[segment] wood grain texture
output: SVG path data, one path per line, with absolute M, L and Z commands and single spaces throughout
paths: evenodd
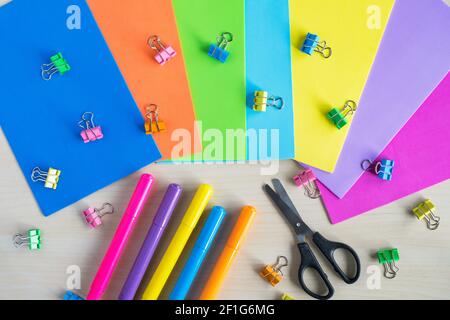
M 356 285 L 347 285 L 335 277 L 329 266 L 318 256 L 336 289 L 335 299 L 431 299 L 450 298 L 450 225 L 448 215 L 450 211 L 450 185 L 449 181 L 338 225 L 331 225 L 319 200 L 309 200 L 290 180 L 297 170 L 295 164 L 289 161 L 283 161 L 276 176 L 284 181 L 294 201 L 308 224 L 328 238 L 348 243 L 359 253 L 362 263 L 362 277 Z M 140 173 L 136 173 L 98 192 L 70 207 L 48 218 L 42 217 L 4 136 L 0 134 L 0 164 L 3 169 L 0 181 L 0 299 L 61 299 L 66 289 L 67 269 L 69 265 L 78 265 L 82 272 L 80 293 L 85 294 L 113 235 Z M 167 185 L 174 182 L 184 186 L 184 194 L 146 275 L 148 281 L 176 229 L 181 218 L 199 183 L 211 183 L 215 191 L 208 210 L 214 205 L 222 205 L 227 209 L 229 216 L 202 268 L 189 297 L 197 297 L 215 261 L 242 206 L 249 203 L 257 208 L 257 217 L 222 289 L 219 297 L 223 299 L 278 299 L 281 293 L 286 292 L 301 300 L 310 298 L 298 287 L 296 277 L 299 259 L 293 237 L 287 225 L 262 191 L 261 185 L 274 177 L 261 175 L 259 165 L 178 165 L 154 164 L 141 171 L 153 174 L 157 180 L 157 185 L 113 277 L 105 298 L 116 299 L 139 249 Z M 394 280 L 381 279 L 381 290 L 369 290 L 366 283 L 369 276 L 366 272 L 368 265 L 378 265 L 373 253 L 378 249 L 392 246 L 398 248 L 400 253 L 399 274 Z M 409 208 L 423 197 L 431 198 L 435 203 L 442 218 L 438 231 L 431 232 L 409 212 Z M 286 255 L 291 265 L 285 270 L 286 278 L 274 289 L 259 277 L 258 272 L 264 265 L 273 263 L 278 255 Z M 89 229 L 82 219 L 82 211 L 88 206 L 99 206 L 108 200 L 115 206 L 117 214 L 106 217 L 102 226 L 96 230 Z M 14 248 L 11 239 L 15 233 L 25 231 L 32 227 L 41 228 L 43 233 L 43 249 L 37 252 Z M 161 297 L 167 297 L 190 251 L 185 249 Z M 188 248 L 192 247 L 195 236 L 188 242 Z M 198 235 L 198 227 L 193 234 Z

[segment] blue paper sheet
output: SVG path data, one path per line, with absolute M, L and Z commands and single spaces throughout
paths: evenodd
M 289 9 L 288 0 L 246 0 L 246 41 L 247 103 L 247 128 L 249 135 L 247 146 L 248 160 L 279 160 L 294 158 L 294 136 L 291 65 Z M 266 112 L 257 112 L 252 110 L 253 100 L 253 95 L 256 90 L 268 91 L 270 95 L 281 96 L 284 100 L 284 108 L 280 110 L 268 107 Z M 279 130 L 279 148 L 271 143 L 271 130 Z M 252 131 L 257 133 L 258 139 L 258 144 L 252 143 Z M 265 138 L 263 130 L 267 130 L 267 138 Z M 274 139 L 278 142 L 275 134 Z
M 44 215 L 49 215 L 161 158 L 153 137 L 145 135 L 141 115 L 84 0 L 15 0 L 0 8 L 0 123 L 19 164 Z M 96 123 L 102 127 L 104 136 L 102 140 L 84 144 L 80 135 L 82 129 L 78 127 L 78 122 L 85 111 L 94 111 Z M 40 66 L 45 63 L 57 52 L 61 52 L 73 69 L 62 76 L 56 75 L 49 82 L 41 79 Z M 31 172 L 35 165 L 46 171 L 50 166 L 62 171 L 57 190 L 44 188 L 43 183 L 33 183 L 30 178 Z M 66 12 L 70 5 L 79 6 L 81 15 L 81 29 L 69 30 L 65 21 L 71 16 Z

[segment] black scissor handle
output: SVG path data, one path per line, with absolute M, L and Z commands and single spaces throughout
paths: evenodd
M 356 282 L 360 275 L 361 267 L 359 258 L 356 252 L 349 246 L 342 243 L 329 241 L 320 234 L 321 233 L 315 232 L 312 239 L 315 244 L 330 263 L 333 267 L 336 272 L 347 284 L 351 284 Z M 334 252 L 339 249 L 343 249 L 350 253 L 354 260 L 356 268 L 355 274 L 352 278 L 342 270 L 337 262 L 334 257 Z
M 300 269 L 299 267 L 298 276 L 299 282 L 304 291 L 309 295 L 317 299 L 322 300 L 327 300 L 331 298 L 334 293 L 334 289 L 329 280 L 328 281 L 328 277 L 322 269 L 316 258 L 313 254 L 308 244 L 306 243 L 299 243 L 298 246 L 300 252 L 301 258 Z M 329 292 L 325 295 L 321 295 L 310 290 L 307 286 L 303 279 L 304 273 L 309 268 L 316 270 L 323 282 L 326 286 Z

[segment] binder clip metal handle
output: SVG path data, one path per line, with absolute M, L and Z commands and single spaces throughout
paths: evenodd
M 317 46 L 314 51 L 322 55 L 323 58 L 327 59 L 331 57 L 332 55 L 332 51 L 331 47 L 327 46 L 327 42 L 326 41 L 322 41 L 317 43 Z
M 391 261 L 383 264 L 384 266 L 385 271 L 384 274 L 386 278 L 391 279 L 395 278 L 399 270 L 400 269 L 396 266 L 395 261 Z
M 226 50 L 229 44 L 230 43 L 232 42 L 234 38 L 232 33 L 228 32 L 225 32 L 220 35 L 216 37 L 218 49 L 219 48 Z
M 282 97 L 278 97 L 272 96 L 268 98 L 267 106 L 273 107 L 279 110 L 282 110 L 284 106 L 284 101 Z
M 339 126 L 343 120 L 344 121 L 348 116 L 352 116 L 355 113 L 357 108 L 357 104 L 356 102 L 352 100 L 347 100 L 349 101 L 346 101 L 342 110 L 343 119 L 339 120 L 338 125 Z
M 42 170 L 38 167 L 34 167 L 31 174 L 31 180 L 34 182 L 39 182 L 37 181 L 45 182 L 47 178 L 48 174 L 49 173 Z

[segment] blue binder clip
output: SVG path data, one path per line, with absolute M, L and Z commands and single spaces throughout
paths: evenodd
M 64 294 L 63 300 L 85 300 L 85 299 L 76 294 L 71 291 L 67 290 L 69 291 L 66 291 L 65 296 Z
M 383 159 L 375 164 L 373 167 L 373 163 L 369 160 L 365 160 L 363 161 L 361 167 L 362 165 L 363 170 L 367 171 L 371 168 L 373 168 L 374 173 L 381 179 L 387 181 L 391 181 L 392 179 L 393 170 L 395 162 L 396 161 L 392 160 Z
M 218 60 L 223 63 L 225 63 L 230 53 L 230 52 L 226 50 L 229 43 L 233 41 L 233 35 L 229 32 L 225 32 L 216 38 L 217 40 L 217 44 L 212 44 L 209 49 L 208 55 Z
M 326 41 L 320 41 L 320 40 L 319 36 L 314 34 L 308 33 L 301 49 L 301 51 L 309 55 L 311 55 L 315 52 L 316 52 L 322 55 L 325 59 L 330 58 L 332 54 L 332 50 L 331 47 L 327 46 L 327 45 Z

